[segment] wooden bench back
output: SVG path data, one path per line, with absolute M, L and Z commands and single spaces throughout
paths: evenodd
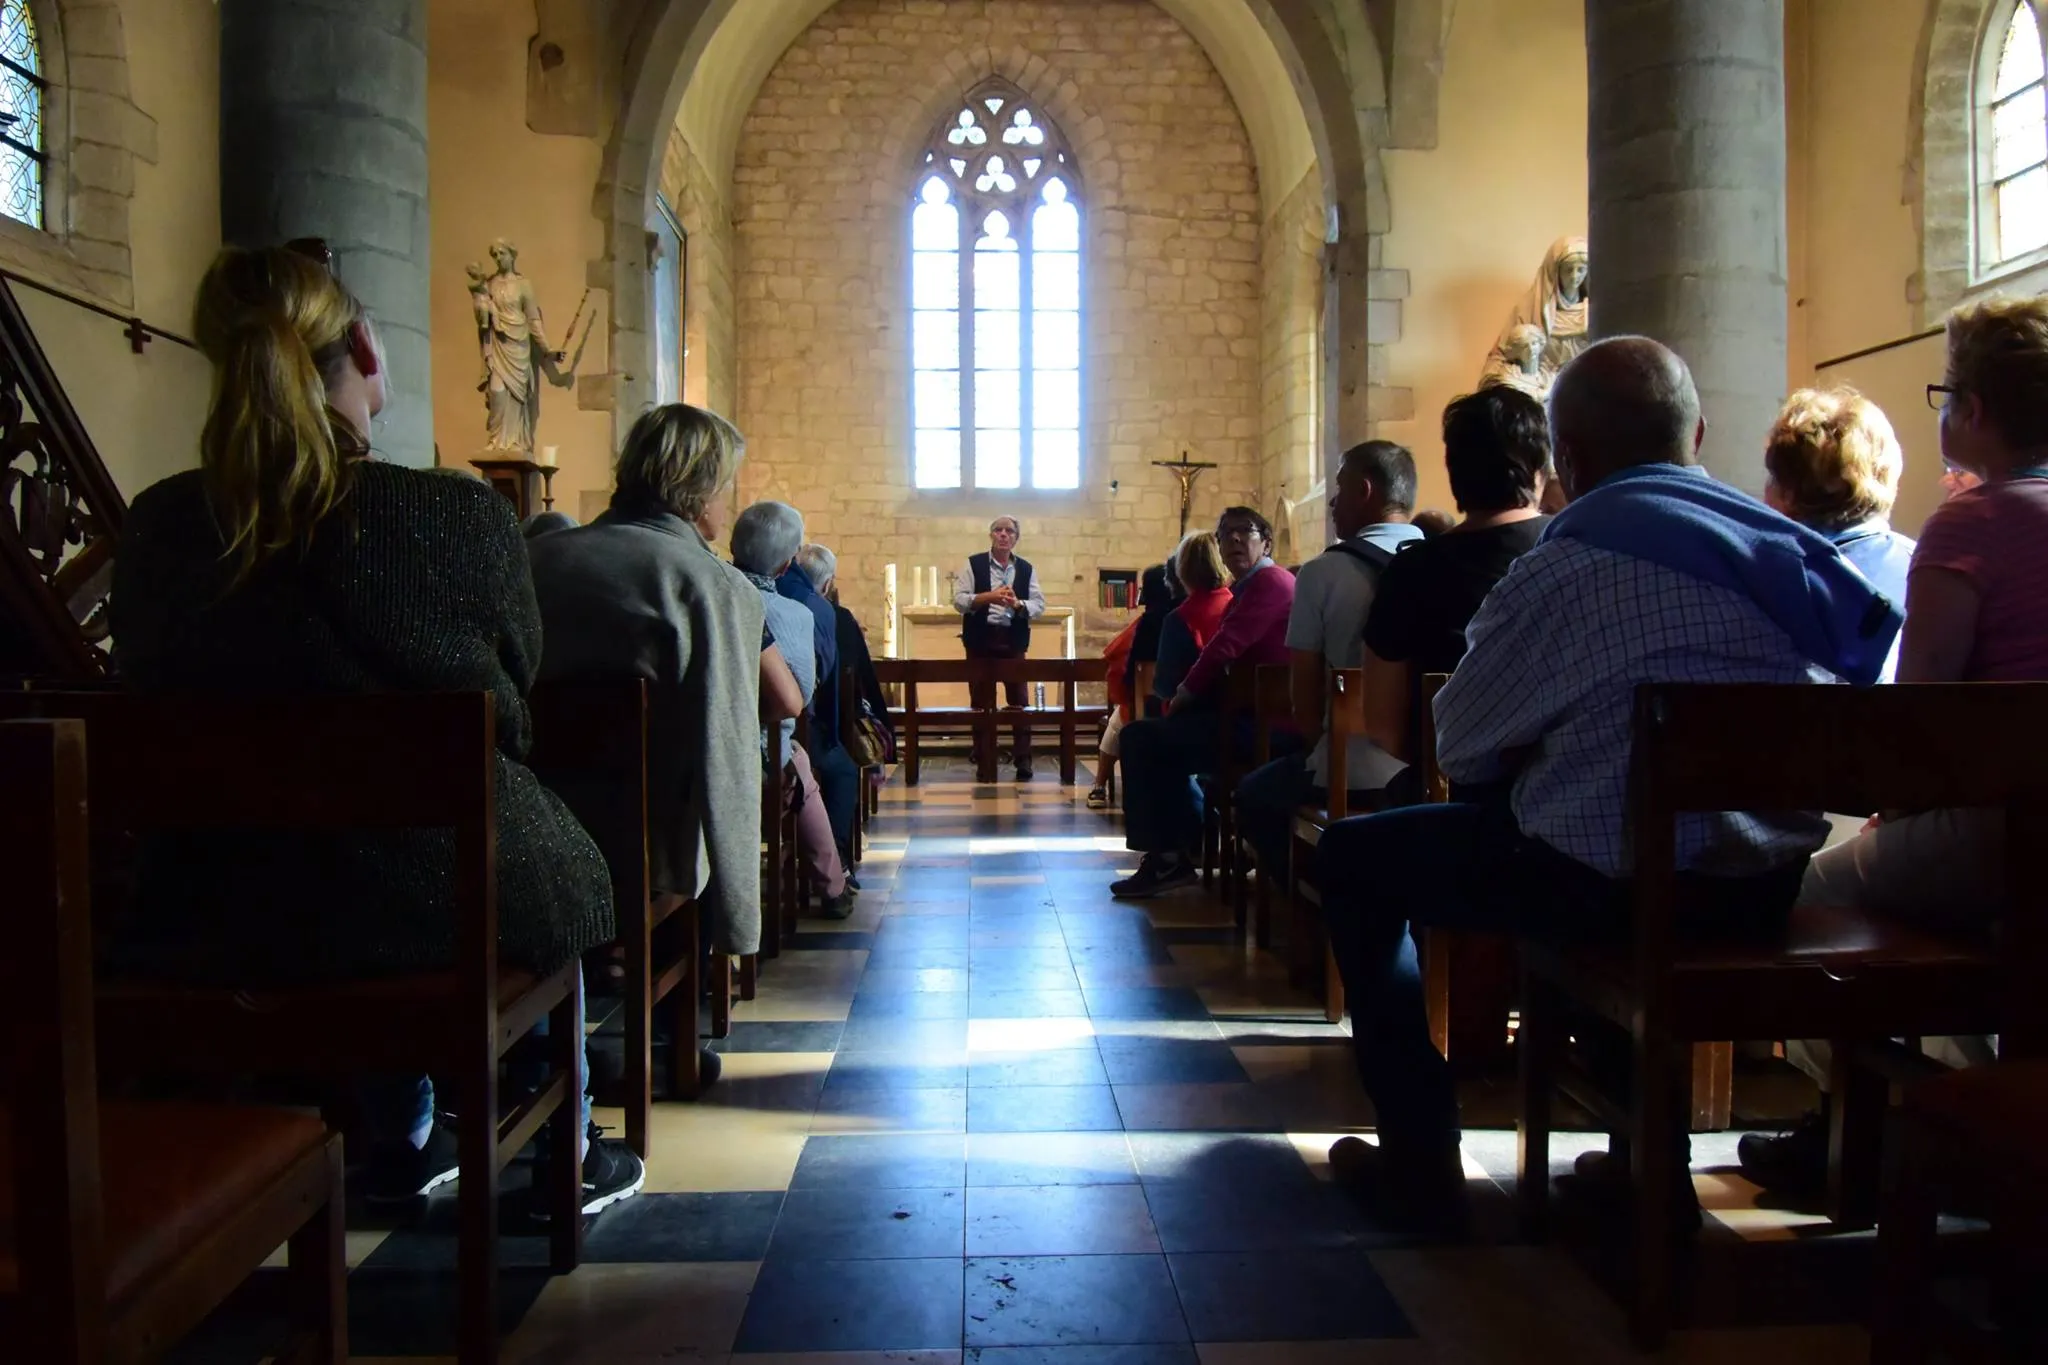
M 1429 803 L 1449 802 L 1449 782 L 1439 767 L 1434 709 L 1436 698 L 1450 680 L 1451 675 L 1442 673 L 1424 674 L 1421 681 L 1418 752 L 1416 758 L 1420 765 L 1424 792 Z
M 1329 719 L 1327 733 L 1326 810 L 1332 823 L 1350 816 L 1348 758 L 1351 739 L 1365 731 L 1364 685 L 1362 669 L 1330 669 L 1327 686 Z
M 1255 765 L 1262 765 L 1272 758 L 1272 737 L 1275 732 L 1292 730 L 1291 666 L 1286 664 L 1268 664 L 1256 666 L 1252 700 L 1255 740 Z
M 0 789 L 7 793 L 8 814 L 0 823 L 0 866 L 8 881 L 0 900 L 0 934 L 8 946 L 0 961 L 0 1110 L 11 1111 L 12 1166 L 0 1171 L 0 1181 L 13 1183 L 12 1221 L 5 1238 L 19 1271 L 18 1294 L 38 1307 L 26 1320 L 66 1324 L 73 1341 L 97 1342 L 106 1313 L 89 897 L 85 727 L 75 721 L 0 721 Z
M 159 697 L 118 693 L 54 692 L 0 693 L 0 720 L 65 718 L 83 720 L 89 740 L 88 782 L 93 840 L 158 832 L 450 829 L 456 844 L 454 919 L 457 961 L 495 977 L 497 954 L 495 859 L 495 719 L 490 693 L 261 697 Z
M 1688 812 L 1825 810 L 1849 812 L 2001 807 L 2006 812 L 2009 903 L 1999 954 L 2017 973 L 2011 998 L 2016 1004 L 2039 996 L 2039 970 L 2048 967 L 2048 880 L 2039 875 L 2038 850 L 2048 846 L 2048 733 L 2039 720 L 2048 710 L 2048 683 L 1957 683 L 1872 687 L 1741 684 L 1650 684 L 1636 689 L 1628 817 L 1636 870 L 1637 969 L 1655 978 L 1667 971 L 1673 955 L 1677 815 Z M 2037 1007 L 2012 1020 L 2005 1039 L 2037 1054 L 2048 1047 L 2048 1017 Z
M 558 794 L 597 844 L 608 862 L 616 900 L 623 905 L 649 895 L 649 779 L 648 766 L 649 700 L 646 680 L 634 678 L 598 681 L 555 681 L 536 685 L 529 699 L 534 738 L 527 762 L 538 778 Z

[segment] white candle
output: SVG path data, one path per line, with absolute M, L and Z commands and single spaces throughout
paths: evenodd
M 545 467 L 553 467 L 557 466 L 558 446 L 549 445 L 540 448 L 538 455 L 538 463 Z
M 891 563 L 884 566 L 883 623 L 883 657 L 896 658 L 898 600 L 898 565 Z
M 930 599 L 933 606 L 943 605 L 940 593 L 940 569 L 936 566 L 932 566 L 929 571 L 930 577 Z

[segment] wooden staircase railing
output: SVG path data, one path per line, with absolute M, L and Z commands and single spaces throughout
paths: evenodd
M 0 281 L 0 682 L 32 678 L 77 683 L 103 678 L 111 671 L 106 605 L 126 505 L 6 281 Z

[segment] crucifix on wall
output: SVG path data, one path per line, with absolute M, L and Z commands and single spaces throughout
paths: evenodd
M 1151 462 L 1157 467 L 1165 468 L 1174 473 L 1180 485 L 1180 534 L 1184 537 L 1187 532 L 1194 488 L 1196 482 L 1203 471 L 1217 467 L 1213 462 L 1194 462 L 1190 460 L 1188 452 L 1184 450 L 1179 461 L 1157 461 Z

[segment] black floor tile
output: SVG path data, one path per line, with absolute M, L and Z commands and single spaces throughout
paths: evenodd
M 971 1132 L 1119 1131 L 1123 1124 L 1111 1089 L 1105 1085 L 1076 1085 L 1072 1086 L 997 1086 L 970 1088 L 968 1095 L 968 1127 Z
M 1119 1085 L 1140 1084 L 1244 1082 L 1250 1079 L 1228 1044 L 1216 1041 L 1162 1038 L 1110 1037 L 1097 1039 L 1108 1082 Z
M 970 964 L 970 952 L 964 945 L 935 947 L 913 943 L 901 945 L 879 941 L 867 959 L 867 971 L 879 970 L 896 971 L 933 969 L 966 970 Z
M 844 1025 L 838 1022 L 734 1022 L 728 1038 L 708 1040 L 713 1050 L 722 1053 L 767 1052 L 829 1052 L 839 1048 Z
M 1093 1048 L 976 1053 L 972 1055 L 967 1072 L 967 1083 L 970 1088 L 992 1086 L 1103 1086 L 1109 1083 L 1102 1060 Z
M 729 1262 L 759 1260 L 767 1247 L 785 1196 L 779 1191 L 641 1194 L 608 1210 L 594 1221 L 585 1236 L 584 1260 L 595 1263 Z
M 793 1190 L 787 1197 L 766 1254 L 769 1261 L 837 1259 L 860 1260 L 954 1257 L 963 1255 L 964 1190 L 958 1189 L 914 1188 L 884 1189 L 839 1188 Z
M 1414 1331 L 1364 1253 L 1356 1250 L 1267 1251 L 1252 1253 L 1171 1255 L 1168 1260 L 1195 1339 L 1204 1342 L 1315 1340 L 1357 1340 L 1412 1336 Z
M 770 1261 L 761 1266 L 735 1346 L 742 1353 L 956 1349 L 961 1342 L 963 1263 L 957 1256 L 924 1260 L 816 1261 Z
M 844 1025 L 840 1045 L 851 1051 L 933 1051 L 949 1049 L 965 1049 L 969 1033 L 968 1021 L 965 1017 L 947 1018 L 915 1018 L 869 1014 L 852 1018 Z M 954 995 L 945 998 L 961 999 L 964 1007 L 964 996 Z
M 1074 965 L 1066 947 L 976 946 L 969 951 L 970 985 L 986 982 L 988 973 L 1000 974 L 1021 972 L 1028 969 L 1073 972 Z
M 1029 959 L 1013 963 L 1005 961 L 999 949 L 974 958 L 969 977 L 969 994 L 999 991 L 1042 990 L 1080 991 L 1079 979 L 1063 951 L 1057 954 L 1059 961 L 1039 960 L 1034 953 Z
M 966 1251 L 969 1255 L 1004 1256 L 1146 1254 L 1163 1250 L 1150 1214 L 1144 1188 L 1131 1184 L 1069 1184 L 1041 1186 L 981 1187 L 967 1191 Z
M 1071 1184 L 1134 1184 L 1139 1179 L 1123 1132 L 1085 1132 L 969 1133 L 967 1145 L 967 1180 L 969 1187 Z
M 1006 1346 L 1158 1343 L 1190 1340 L 1166 1261 L 1158 1255 L 1114 1255 L 1104 1256 L 975 1258 L 966 1261 L 965 1338 L 967 1346 Z
M 966 966 L 933 968 L 927 967 L 900 968 L 894 967 L 876 967 L 871 961 L 858 982 L 858 994 L 863 995 L 928 993 L 959 993 L 969 990 L 969 973 Z
M 969 1013 L 968 993 L 925 991 L 871 993 L 863 991 L 856 994 L 849 1009 L 849 1022 L 865 1019 L 965 1019 Z
M 793 950 L 863 950 L 873 947 L 874 934 L 865 932 L 816 930 L 818 931 L 799 931 L 784 940 L 784 947 Z
M 1207 1132 L 1132 1132 L 1128 1137 L 1138 1173 L 1147 1185 L 1178 1183 L 1202 1190 L 1230 1187 L 1298 1187 L 1318 1184 L 1289 1139 L 1281 1135 Z
M 1083 1018 L 1088 1014 L 1081 990 L 971 989 L 967 997 L 967 1011 L 970 1018 Z
M 961 1188 L 965 1182 L 965 1140 L 962 1134 L 886 1134 L 882 1135 L 814 1136 L 806 1140 L 791 1182 L 791 1190 L 834 1188 Z
M 1307 1184 L 1260 1184 L 1211 1186 L 1192 1183 L 1163 1183 L 1146 1186 L 1151 1212 L 1166 1252 L 1231 1252 L 1282 1249 L 1335 1248 L 1405 1244 L 1406 1239 L 1379 1234 L 1343 1192 L 1332 1185 L 1311 1179 Z
M 1197 1365 L 1198 1358 L 1195 1346 L 1188 1343 L 1167 1344 L 1007 1347 L 976 1348 L 968 1351 L 964 1358 L 967 1365 Z
M 881 1089 L 937 1089 L 960 1088 L 968 1084 L 969 1071 L 965 1062 L 933 1060 L 948 1053 L 928 1054 L 893 1052 L 857 1052 L 840 1051 L 835 1057 L 825 1080 L 824 1093 Z
M 1194 990 L 1186 988 L 1112 988 L 1084 989 L 1090 1016 L 1103 1018 L 1182 1020 L 1202 1020 L 1210 1017 L 1206 1006 Z

